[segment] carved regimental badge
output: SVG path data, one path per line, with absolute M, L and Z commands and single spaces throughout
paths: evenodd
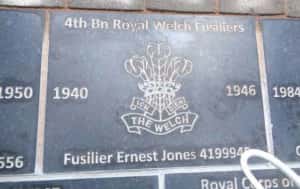
M 155 135 L 165 135 L 177 130 L 183 133 L 192 131 L 195 123 L 197 121 L 198 115 L 189 111 L 188 109 L 188 105 L 184 97 L 176 97 L 176 92 L 180 90 L 181 86 L 176 80 L 191 73 L 192 69 L 192 62 L 189 60 L 181 57 L 171 56 L 171 50 L 169 46 L 161 43 L 150 43 L 146 49 L 146 56 L 134 56 L 125 61 L 125 69 L 132 76 L 141 80 L 138 84 L 138 88 L 144 93 L 144 97 L 134 97 L 129 108 L 135 112 L 125 114 L 121 117 L 129 133 L 141 134 L 143 130 L 151 133 Z

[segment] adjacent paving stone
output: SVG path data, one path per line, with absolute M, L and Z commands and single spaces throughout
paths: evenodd
M 33 7 L 60 7 L 64 6 L 64 0 L 0 0 L 0 5 L 11 6 L 16 6 Z
M 45 140 L 45 171 L 52 172 L 87 170 L 153 168 L 181 166 L 238 164 L 241 152 L 249 148 L 258 148 L 265 149 L 265 137 L 255 34 L 255 18 L 225 17 L 177 16 L 166 15 L 130 14 L 62 13 L 53 12 L 51 18 L 50 47 L 48 77 L 48 93 Z
M 210 173 L 204 173 L 182 174 L 175 174 L 166 176 L 166 189 L 179 189 L 186 188 L 187 185 L 191 189 L 251 189 L 255 188 L 245 176 L 242 172 L 212 172 Z M 257 177 L 264 188 L 273 189 L 281 188 L 282 189 L 295 189 L 297 188 L 294 183 L 277 170 L 262 170 L 258 171 L 254 171 L 255 176 Z
M 284 12 L 284 0 L 220 0 L 220 11 L 223 13 L 235 13 L 240 14 L 238 13 L 245 14 L 261 14 L 265 15 L 270 14 L 283 14 Z
M 268 79 L 270 100 L 271 116 L 273 126 L 273 132 L 276 155 L 286 161 L 300 161 L 300 99 L 300 80 L 299 76 L 300 68 L 299 60 L 300 56 L 299 54 L 300 48 L 299 46 L 300 42 L 300 22 L 289 20 L 263 20 L 263 33 Z
M 4 183 L 0 183 L 0 188 L 3 189 L 158 189 L 158 184 L 157 177 L 130 177 L 128 178 L 114 178 L 100 179 L 70 180 L 50 181 L 26 182 Z
M 74 8 L 82 8 L 101 9 L 109 9 L 128 10 L 143 10 L 145 5 L 145 4 L 144 0 L 70 0 L 69 5 L 69 7 Z
M 0 174 L 25 173 L 33 172 L 34 168 L 38 109 L 39 94 L 41 50 L 43 34 L 43 25 L 44 17 L 42 13 L 38 12 L 12 11 L 0 11 L 0 23 L 1 27 L 0 34 L 0 105 L 0 127 L 1 131 L 0 144 Z
M 163 10 L 176 11 L 196 12 L 214 12 L 216 7 L 216 1 L 214 0 L 163 0 L 165 1 L 157 0 L 146 0 L 146 7 L 149 9 Z
M 300 1 L 298 0 L 287 0 L 287 15 L 293 17 L 300 17 Z

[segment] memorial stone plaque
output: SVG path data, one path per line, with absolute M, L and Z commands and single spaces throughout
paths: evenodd
M 35 153 L 37 126 L 39 91 L 42 41 L 43 35 L 44 15 L 40 12 L 14 11 L 6 11 L 2 10 L 0 13 L 0 47 L 0 126 L 1 130 L 0 145 L 0 174 L 24 173 L 28 173 L 34 170 Z
M 70 13 L 56 12 L 51 14 L 51 20 L 47 108 L 45 140 L 45 156 L 44 167 L 46 172 L 55 172 L 81 170 L 126 169 L 231 164 L 238 163 L 240 154 L 250 148 L 265 149 L 265 136 L 256 48 L 255 23 L 253 18 L 184 16 L 158 15 L 124 14 Z
M 267 70 L 269 90 L 271 114 L 271 119 L 273 126 L 273 130 L 275 150 L 276 155 L 283 160 L 288 161 L 300 161 L 300 83 L 300 76 L 299 78 L 300 67 L 299 60 L 300 56 L 299 52 L 300 48 L 299 46 L 300 42 L 300 22 L 291 20 L 263 20 L 263 32 L 265 52 Z
M 111 178 L 103 179 L 69 180 L 51 181 L 25 182 L 2 183 L 0 183 L 0 189 L 158 189 L 157 178 L 155 177 L 131 177 L 127 178 Z
M 182 174 L 166 175 L 166 189 L 180 189 L 188 187 L 192 189 L 256 189 L 250 182 L 248 178 L 241 172 L 235 171 L 237 172 L 232 172 L 222 172 L 200 173 L 186 174 Z M 259 171 L 254 171 L 254 174 L 263 186 L 266 189 L 295 189 L 298 187 L 291 180 L 278 170 L 261 170 Z

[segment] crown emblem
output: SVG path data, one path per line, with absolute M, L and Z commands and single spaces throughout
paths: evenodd
M 156 135 L 165 135 L 177 129 L 181 129 L 181 133 L 187 132 L 192 130 L 198 116 L 197 114 L 189 112 L 182 112 L 188 110 L 188 105 L 184 97 L 176 97 L 176 93 L 181 89 L 181 83 L 176 81 L 192 72 L 192 61 L 183 57 L 172 56 L 171 49 L 169 46 L 163 43 L 149 43 L 146 49 L 146 56 L 141 56 L 135 55 L 125 61 L 125 70 L 132 76 L 139 80 L 138 87 L 144 94 L 142 98 L 134 97 L 131 104 L 130 109 L 141 112 L 130 113 L 123 115 L 122 119 L 126 126 L 129 133 L 141 134 L 141 130 L 145 130 Z

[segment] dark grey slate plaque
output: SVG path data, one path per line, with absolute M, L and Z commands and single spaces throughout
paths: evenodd
M 270 100 L 271 114 L 276 155 L 282 159 L 288 161 L 300 161 L 300 111 L 300 80 L 299 76 L 300 66 L 299 62 L 300 26 L 300 22 L 296 21 L 272 20 L 265 20 L 263 23 L 263 29 L 265 53 L 266 59 L 268 79 Z
M 148 168 L 178 166 L 229 164 L 238 162 L 240 154 L 248 148 L 265 148 L 265 136 L 258 70 L 254 26 L 254 18 L 176 16 L 164 15 L 163 19 L 160 15 L 124 14 L 53 13 L 51 17 L 50 48 L 45 146 L 45 168 L 46 172 L 80 170 Z
M 75 180 L 48 181 L 30 182 L 3 183 L 0 183 L 0 188 L 3 189 L 158 189 L 157 178 L 155 177 L 130 177 L 128 178 L 117 178 L 97 179 Z
M 34 168 L 36 135 L 38 108 L 40 72 L 41 52 L 43 28 L 43 17 L 42 13 L 17 11 L 0 11 L 0 65 L 0 126 L 1 130 L 0 145 L 0 174 L 7 173 L 23 173 L 32 172 Z
M 256 189 L 250 182 L 246 176 L 241 172 L 213 172 L 211 173 L 200 173 L 186 174 L 182 174 L 166 175 L 166 189 L 180 189 L 188 187 L 192 189 Z M 278 189 L 276 188 L 285 189 L 295 189 L 297 188 L 293 182 L 289 179 L 282 173 L 277 170 L 261 170 L 259 171 L 254 171 L 254 175 L 258 178 L 263 186 L 267 189 Z

